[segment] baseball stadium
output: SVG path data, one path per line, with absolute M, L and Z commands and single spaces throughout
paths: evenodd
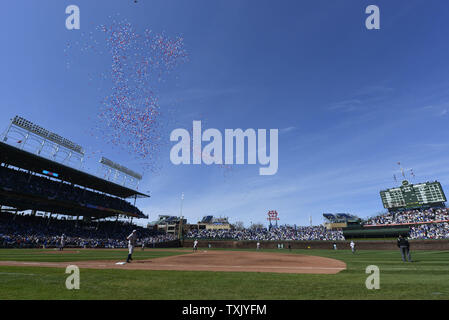
M 361 316 L 352 309 L 352 301 L 377 300 L 368 309 L 390 314 L 376 304 L 389 300 L 449 300 L 449 210 L 446 193 L 449 187 L 449 62 L 449 3 L 445 0 L 371 1 L 288 0 L 27 0 L 2 2 L 0 29 L 4 32 L 0 61 L 0 301 L 4 305 L 42 300 L 71 304 L 64 312 L 79 308 L 78 301 L 89 300 L 93 310 L 127 311 L 126 317 L 157 315 L 157 311 L 195 316 L 191 302 L 202 307 L 219 303 L 270 301 L 282 307 L 289 305 L 297 317 L 308 316 L 298 302 L 338 300 L 332 308 L 313 308 L 314 316 L 326 309 L 334 316 Z M 18 308 L 64 316 L 43 303 L 31 308 Z M 111 308 L 99 306 L 110 300 L 120 300 Z M 137 299 L 141 309 L 126 305 Z M 261 303 L 256 311 L 268 311 Z
M 439 181 L 411 184 L 404 180 L 401 186 L 380 191 L 380 197 L 387 212 L 364 220 L 349 213 L 324 213 L 325 224 L 314 226 L 278 225 L 279 218 L 276 210 L 269 210 L 267 217 L 270 225 L 266 228 L 256 225 L 246 228 L 230 224 L 227 218 L 205 217 L 197 223 L 190 224 L 183 217 L 163 216 L 144 227 L 134 224 L 133 219 L 148 218 L 137 206 L 137 199 L 149 196 L 136 190 L 141 175 L 104 157 L 99 160 L 103 177 L 74 168 L 83 162 L 82 147 L 17 115 L 12 120 L 1 140 L 0 192 L 1 196 L 0 231 L 0 299 L 128 299 L 130 290 L 140 299 L 293 299 L 446 299 L 449 286 L 446 276 L 449 253 L 449 210 L 445 205 L 446 197 Z M 65 269 L 75 264 L 82 272 L 82 289 L 71 291 L 64 287 Z M 367 290 L 365 286 L 365 268 L 369 265 L 377 265 L 381 272 L 381 290 Z M 397 237 L 409 238 L 412 252 L 410 262 L 399 253 Z

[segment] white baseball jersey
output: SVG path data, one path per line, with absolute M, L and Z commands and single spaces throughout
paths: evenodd
M 128 243 L 129 254 L 132 254 L 136 241 L 137 236 L 136 233 L 132 233 L 127 237 Z
M 136 238 L 137 238 L 136 233 L 131 233 L 127 238 L 128 242 L 128 246 L 135 246 Z

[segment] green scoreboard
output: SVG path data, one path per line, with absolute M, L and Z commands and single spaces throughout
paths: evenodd
M 400 187 L 380 191 L 380 194 L 384 208 L 391 210 L 403 208 L 412 208 L 423 207 L 442 204 L 447 201 L 441 185 L 438 181 L 415 184 L 410 184 L 405 179 Z

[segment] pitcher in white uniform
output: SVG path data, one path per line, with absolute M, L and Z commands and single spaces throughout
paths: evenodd
M 137 234 L 137 230 L 133 230 L 133 231 L 127 238 L 128 242 L 128 246 L 129 252 L 128 257 L 126 262 L 128 263 L 133 260 L 132 257 L 133 252 L 135 244 L 136 244 Z

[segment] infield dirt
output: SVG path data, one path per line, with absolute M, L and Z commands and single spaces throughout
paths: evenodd
M 284 254 L 265 252 L 223 251 L 214 251 L 200 250 L 195 253 L 187 253 L 183 255 L 179 255 L 145 260 L 136 260 L 131 263 L 123 264 L 116 264 L 124 261 L 87 261 L 65 262 L 28 262 L 0 261 L 0 266 L 22 266 L 45 267 L 59 267 L 64 268 L 70 265 L 75 265 L 80 268 L 99 269 L 151 270 L 203 271 L 260 272 L 285 273 L 320 274 L 335 274 L 346 269 L 346 264 L 339 260 L 329 258 L 296 254 Z M 55 250 L 55 254 L 60 253 Z

